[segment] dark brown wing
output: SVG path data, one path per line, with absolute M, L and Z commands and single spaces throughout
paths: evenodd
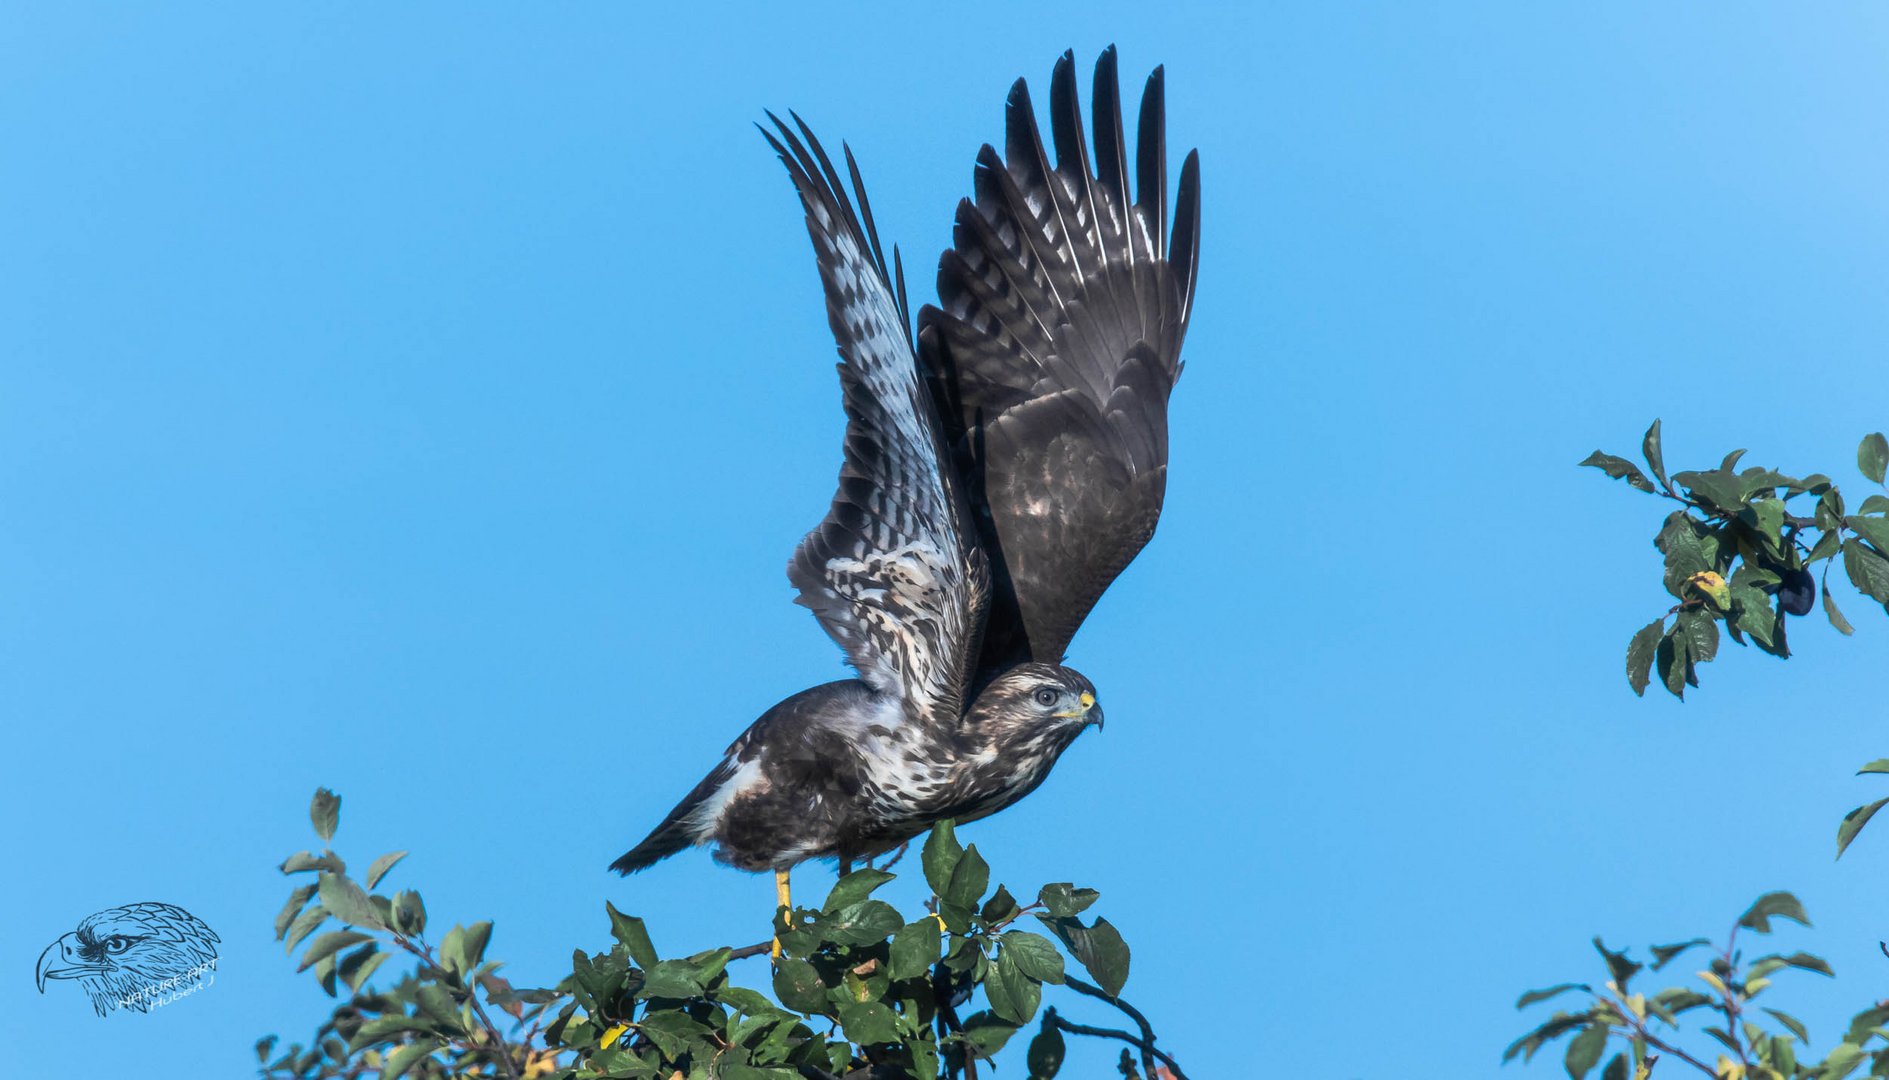
M 1176 378 L 1195 285 L 1199 223 L 1197 154 L 1190 152 L 1183 165 L 1171 242 L 1167 235 L 1163 73 L 1156 68 L 1142 96 L 1132 202 L 1113 51 L 1111 46 L 1097 63 L 1093 93 L 1095 161 L 1083 139 L 1072 55 L 1065 53 L 1053 72 L 1050 114 L 1056 164 L 1050 167 L 1023 79 L 1009 93 L 1005 154 L 983 146 L 975 174 L 975 199 L 959 203 L 953 248 L 943 253 L 938 278 L 940 306 L 920 312 L 920 351 L 934 398 L 968 483 L 972 512 L 991 563 L 995 590 L 978 668 L 985 676 L 1024 660 L 1059 661 L 1093 604 L 1152 536 L 1162 506 L 1167 458 L 1167 403 Z
M 933 403 L 921 381 L 911 343 L 902 291 L 889 273 L 851 153 L 845 155 L 859 204 L 857 213 L 823 148 L 797 116 L 798 134 L 770 114 L 777 131 L 762 131 L 787 167 L 803 203 L 827 299 L 828 319 L 843 361 L 838 365 L 848 423 L 837 491 L 826 516 L 802 541 L 788 567 L 789 578 L 830 635 L 845 649 L 863 682 L 897 700 L 915 722 L 955 728 L 960 716 L 989 588 L 985 560 L 971 536 L 955 470 L 950 467 Z

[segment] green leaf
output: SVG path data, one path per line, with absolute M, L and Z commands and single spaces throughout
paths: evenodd
M 963 853 L 963 848 L 955 838 L 953 822 L 948 819 L 935 823 L 922 850 L 922 864 L 927 881 L 934 893 L 941 897 L 945 895 L 951 877 Z
M 493 926 L 491 921 L 479 921 L 464 927 L 463 944 L 463 953 L 467 972 L 477 969 L 484 959 L 484 954 L 489 941 Z
M 1773 607 L 1771 598 L 1754 585 L 1740 583 L 1733 587 L 1734 610 L 1729 624 L 1750 636 L 1762 647 L 1775 652 L 1781 617 Z
M 1669 485 L 1663 460 L 1661 441 L 1661 421 L 1656 418 L 1643 437 L 1643 454 L 1654 475 L 1662 485 Z
M 1860 768 L 1856 775 L 1879 774 L 1889 774 L 1889 757 L 1875 760 Z
M 1604 1051 L 1610 1028 L 1605 1024 L 1597 1023 L 1586 1026 L 1569 1044 L 1565 1058 L 1565 1066 L 1571 1080 L 1583 1080 L 1599 1061 Z
M 305 850 L 289 857 L 278 867 L 283 874 L 311 871 L 322 871 L 341 873 L 345 871 L 345 864 L 331 853 L 315 856 Z
M 1739 474 L 1737 490 L 1741 498 L 1748 499 L 1763 492 L 1774 491 L 1778 489 L 1801 490 L 1804 485 L 1803 481 L 1771 470 L 1754 467 Z
M 395 1080 L 411 1071 L 415 1065 L 443 1047 L 443 1043 L 435 1039 L 427 1039 L 405 1044 L 384 1058 L 382 1066 L 378 1074 L 379 1080 Z
M 1689 668 L 1688 645 L 1686 638 L 1678 633 L 1678 625 L 1676 624 L 1660 641 L 1655 652 L 1655 663 L 1662 682 L 1671 694 L 1683 701 Z
M 1771 541 L 1774 545 L 1781 541 L 1785 508 L 1783 502 L 1774 498 L 1763 498 L 1751 503 L 1739 512 L 1739 519 L 1754 527 L 1760 535 Z
M 1046 924 L 1065 944 L 1099 986 L 1110 995 L 1118 995 L 1127 978 L 1130 960 L 1129 950 L 1119 933 L 1106 919 L 1098 919 L 1093 927 L 1085 928 L 1075 919 L 1059 919 L 1039 914 L 1038 919 Z
M 341 798 L 326 787 L 317 790 L 312 799 L 310 809 L 310 816 L 315 832 L 325 844 L 330 841 L 337 827 Z
M 1840 550 L 1841 535 L 1834 531 L 1826 531 L 1821 534 L 1804 561 L 1806 567 L 1815 562 L 1832 557 Z
M 315 938 L 299 964 L 297 971 L 304 971 L 341 950 L 372 939 L 369 935 L 353 931 L 332 931 Z
M 1649 682 L 1651 667 L 1659 644 L 1664 632 L 1664 617 L 1654 621 L 1634 634 L 1627 651 L 1626 670 L 1630 685 L 1637 695 L 1642 695 Z
M 447 933 L 438 946 L 438 955 L 440 966 L 449 971 L 462 974 L 471 967 L 466 961 L 464 951 L 465 927 L 456 924 Z
M 685 961 L 693 966 L 696 979 L 706 988 L 716 980 L 726 968 L 732 957 L 733 950 L 728 947 L 717 947 L 688 956 Z
M 309 883 L 293 890 L 288 900 L 278 914 L 274 924 L 276 940 L 281 940 L 293 922 L 311 897 L 315 894 L 318 886 L 314 883 Z
M 419 892 L 411 890 L 403 890 L 394 897 L 392 904 L 394 930 L 401 934 L 409 936 L 416 936 L 424 933 L 427 921 L 425 908 Z
M 337 874 L 323 873 L 319 879 L 318 890 L 323 906 L 342 923 L 372 929 L 386 929 L 378 910 L 360 887 L 350 880 Z
M 982 1011 L 966 1019 L 964 1023 L 963 1037 L 974 1046 L 981 1055 L 988 1057 L 998 1052 L 1019 1029 L 988 1011 Z
M 1591 988 L 1588 984 L 1572 983 L 1563 983 L 1550 987 L 1528 991 L 1519 998 L 1516 1004 L 1517 1010 L 1539 1002 L 1549 1000 L 1567 991 L 1577 989 L 1591 993 Z
M 685 959 L 671 959 L 658 962 L 645 969 L 644 984 L 639 996 L 645 997 L 687 1000 L 701 995 L 704 989 L 696 965 Z
M 800 1080 L 801 1074 L 795 1069 L 783 1067 L 762 1067 L 733 1063 L 726 1063 L 718 1067 L 719 1080 Z M 613 1070 L 608 1075 L 617 1075 Z
M 1792 967 L 1834 977 L 1834 973 L 1827 962 L 1820 957 L 1802 951 L 1791 954 L 1777 957 L 1784 963 Z
M 1837 836 L 1837 858 L 1841 856 L 1858 833 L 1884 805 L 1889 804 L 1889 797 L 1856 808 L 1849 812 L 1840 823 Z
M 1845 569 L 1851 581 L 1859 591 L 1889 606 L 1889 559 L 1855 539 L 1848 539 L 1843 542 L 1844 561 Z
M 1626 992 L 1629 980 L 1645 966 L 1629 959 L 1624 952 L 1614 952 L 1608 949 L 1601 938 L 1597 936 L 1593 940 L 1593 945 L 1601 955 L 1609 970 L 1611 980 L 1622 993 Z
M 1654 945 L 1651 950 L 1654 956 L 1653 970 L 1658 970 L 1673 959 L 1694 947 L 1711 944 L 1708 938 L 1699 937 L 1688 941 L 1664 945 Z
M 1061 985 L 1065 978 L 1063 958 L 1052 942 L 1047 938 L 1029 931 L 1010 930 L 1000 936 L 1004 955 L 1010 955 L 1017 966 L 1025 975 L 1042 982 Z
M 1764 1011 L 1774 1017 L 1801 1041 L 1807 1044 L 1810 1042 L 1810 1036 L 1804 1024 L 1793 1016 L 1778 1010 L 1764 1007 Z
M 357 951 L 341 964 L 339 969 L 341 977 L 347 982 L 351 990 L 359 993 L 377 968 L 388 959 L 389 954 L 380 951 L 376 948 Z
M 1860 507 L 1858 513 L 1862 515 L 1878 515 L 1889 514 L 1889 496 L 1878 494 L 1873 494 L 1866 497 Z
M 820 920 L 818 929 L 824 940 L 837 945 L 861 946 L 875 944 L 895 933 L 904 925 L 904 921 L 896 910 L 883 901 L 867 899 L 848 906 Z
M 874 868 L 862 868 L 840 878 L 830 892 L 823 906 L 823 911 L 831 913 L 864 900 L 875 890 L 893 879 L 895 875 Z
M 647 932 L 643 918 L 623 914 L 606 900 L 607 912 L 611 922 L 612 934 L 619 943 L 623 944 L 630 957 L 638 966 L 646 969 L 655 965 L 660 960 Z
M 1050 915 L 1057 917 L 1072 917 L 1084 911 L 1098 899 L 1099 894 L 1095 889 L 1074 887 L 1070 882 L 1046 884 L 1039 892 L 1039 901 L 1045 905 Z
M 1020 906 L 1004 885 L 1000 884 L 985 903 L 978 914 L 986 925 L 993 925 L 1010 921 L 1020 913 Z
M 329 913 L 317 902 L 298 916 L 289 927 L 284 937 L 285 953 L 292 953 L 298 944 L 329 917 Z
M 843 1032 L 848 1040 L 858 1044 L 894 1043 L 901 1040 L 893 1012 L 884 1004 L 876 1001 L 847 1003 L 840 1006 L 838 1016 Z
M 1789 892 L 1777 891 L 1762 895 L 1739 920 L 1737 925 L 1762 933 L 1769 933 L 1771 929 L 1769 920 L 1774 917 L 1787 918 L 1806 926 L 1810 925 L 1800 901 Z
M 1066 1045 L 1060 1030 L 1046 1022 L 1029 1045 L 1026 1057 L 1026 1064 L 1030 1080 L 1054 1080 L 1064 1061 L 1066 1054 Z
M 1686 600 L 1686 584 L 1694 575 L 1716 570 L 1720 544 L 1716 536 L 1707 526 L 1696 521 L 1683 511 L 1676 511 L 1667 518 L 1654 544 L 1665 556 L 1664 585 L 1671 595 Z
M 777 965 L 772 982 L 776 997 L 785 1006 L 803 1014 L 818 1015 L 827 1010 L 827 990 L 815 968 L 805 960 L 783 958 Z
M 1840 632 L 1846 635 L 1854 634 L 1854 628 L 1847 620 L 1835 603 L 1828 588 L 1821 589 L 1821 601 L 1827 617 L 1832 626 Z
M 1844 1042 L 1862 1045 L 1870 1039 L 1875 1029 L 1889 1022 L 1889 1005 L 1878 1004 L 1855 1015 L 1843 1040 Z
M 647 1012 L 637 1025 L 638 1032 L 649 1038 L 666 1057 L 675 1058 L 684 1055 L 709 1029 L 685 1013 L 671 1008 Z
M 409 853 L 405 850 L 401 850 L 384 854 L 375 860 L 370 865 L 366 880 L 366 888 L 370 890 L 374 889 L 385 875 L 389 871 Z
M 1010 951 L 1000 951 L 984 986 L 992 1011 L 1008 1022 L 1021 1026 L 1033 1018 L 1040 1002 L 1041 986 L 1018 968 L 1015 956 Z
M 1624 479 L 1633 487 L 1651 493 L 1656 491 L 1655 487 L 1637 467 L 1625 459 L 1596 450 L 1578 464 L 1584 467 L 1589 466 L 1599 468 L 1613 479 Z
M 1744 507 L 1739 478 L 1726 470 L 1709 472 L 1681 472 L 1673 474 L 1671 480 L 1689 491 L 1693 496 L 1725 512 L 1735 514 Z
M 1708 662 L 1715 657 L 1720 638 L 1716 620 L 1710 615 L 1698 610 L 1687 610 L 1678 615 L 1678 623 L 1687 640 L 1689 658 L 1694 664 Z
M 1889 552 L 1889 518 L 1866 516 L 1851 516 L 1844 519 L 1845 525 L 1871 544 L 1878 552 Z
M 1630 1070 L 1626 1057 L 1620 1053 L 1616 1053 L 1603 1070 L 1602 1080 L 1629 1080 Z
M 1889 469 L 1889 441 L 1882 432 L 1876 432 L 1865 437 L 1858 446 L 1857 461 L 1859 470 L 1872 481 L 1881 484 L 1885 482 L 1886 469 Z
M 940 898 L 965 908 L 974 908 L 978 906 L 989 883 L 989 867 L 973 845 L 966 848 L 951 873 L 944 892 L 940 893 Z
M 1868 1056 L 1863 1048 L 1853 1043 L 1845 1042 L 1836 1047 L 1824 1060 L 1821 1070 L 1816 1074 L 1820 1080 L 1842 1080 L 1855 1070 Z
M 925 975 L 940 957 L 941 931 L 936 919 L 926 916 L 901 928 L 894 937 L 889 951 L 888 976 L 896 982 Z

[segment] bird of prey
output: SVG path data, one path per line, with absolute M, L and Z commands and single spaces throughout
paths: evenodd
M 36 984 L 43 994 L 48 979 L 77 979 L 101 1017 L 120 1007 L 143 1013 L 175 994 L 193 989 L 214 969 L 219 938 L 205 923 L 184 909 L 167 903 L 143 902 L 112 908 L 91 915 L 44 950 L 36 966 Z
M 975 820 L 1007 807 L 1037 787 L 1078 734 L 1103 720 L 1091 680 L 1062 663 L 1070 640 L 1099 597 L 1151 537 L 1163 502 L 1168 450 L 1167 409 L 1194 294 L 1199 230 L 1198 155 L 1190 151 L 1181 170 L 1170 236 L 1162 69 L 1149 76 L 1141 101 L 1135 157 L 1126 153 L 1113 47 L 1094 69 L 1092 142 L 1084 138 L 1072 54 L 1064 53 L 1052 75 L 1047 149 L 1023 79 L 1008 94 L 1004 153 L 984 145 L 937 275 L 939 306 L 922 309 L 914 342 L 897 249 L 889 270 L 851 148 L 843 151 L 854 199 L 821 144 L 800 118 L 762 130 L 797 187 L 824 286 L 847 422 L 838 488 L 824 520 L 802 540 L 787 569 L 799 598 L 846 653 L 858 676 L 804 690 L 766 711 L 648 836 L 610 867 L 627 875 L 692 845 L 714 844 L 718 860 L 749 871 L 774 870 L 780 904 L 788 904 L 788 869 L 807 858 L 837 857 L 842 867 L 893 850 L 941 819 Z

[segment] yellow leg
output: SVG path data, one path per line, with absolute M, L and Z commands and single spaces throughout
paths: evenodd
M 780 869 L 775 871 L 778 908 L 791 910 L 789 875 L 791 871 L 784 869 Z M 781 944 L 777 936 L 773 939 L 770 954 L 772 959 L 778 961 L 782 953 Z

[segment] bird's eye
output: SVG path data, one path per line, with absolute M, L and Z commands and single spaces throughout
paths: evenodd
M 106 940 L 105 945 L 108 952 L 115 953 L 121 953 L 127 950 L 133 942 L 127 937 L 114 935 Z
M 1058 693 L 1053 689 L 1045 687 L 1037 690 L 1034 694 L 1034 700 L 1040 705 L 1046 707 L 1053 706 L 1058 700 Z

